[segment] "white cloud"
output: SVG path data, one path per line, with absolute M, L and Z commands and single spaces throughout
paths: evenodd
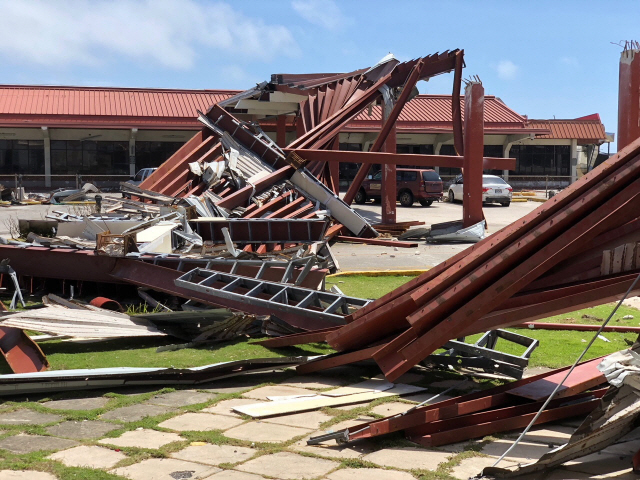
M 329 30 L 338 30 L 347 23 L 345 18 L 337 4 L 332 0 L 295 0 L 291 3 L 294 10 L 305 20 L 313 24 Z
M 117 55 L 174 69 L 189 69 L 198 62 L 215 62 L 220 56 L 235 57 L 255 61 L 269 61 L 279 55 L 298 56 L 299 48 L 288 28 L 282 25 L 267 24 L 260 19 L 249 17 L 222 2 L 207 2 L 200 4 L 193 0 L 58 0 L 54 2 L 43 0 L 23 2 L 12 0 L 0 0 L 0 56 L 10 60 L 48 66 L 77 64 L 91 66 L 108 62 L 109 57 Z M 205 58 L 198 58 L 197 49 L 209 49 Z
M 503 60 L 498 63 L 497 67 L 498 77 L 504 80 L 511 80 L 515 78 L 518 72 L 519 67 L 512 62 L 508 60 Z

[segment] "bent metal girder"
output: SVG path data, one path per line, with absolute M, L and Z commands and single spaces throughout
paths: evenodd
M 213 302 L 222 303 L 226 300 L 231 301 L 242 302 L 278 316 L 282 313 L 295 315 L 312 319 L 321 320 L 335 324 L 343 324 L 345 316 L 370 302 L 367 300 L 329 292 L 318 291 L 295 286 L 244 277 L 201 269 L 194 269 L 175 280 L 176 286 L 189 290 L 195 291 L 206 296 L 210 296 Z

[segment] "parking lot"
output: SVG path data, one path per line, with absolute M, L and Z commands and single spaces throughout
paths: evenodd
M 469 244 L 428 244 L 421 239 L 417 248 L 399 248 L 346 243 L 338 242 L 333 246 L 333 250 L 340 264 L 341 269 L 347 271 L 398 270 L 430 268 L 469 246 Z M 425 222 L 425 228 L 432 224 L 462 219 L 462 203 L 435 202 L 431 207 L 421 207 L 417 202 L 411 209 L 397 205 L 397 222 L 418 221 Z M 535 202 L 513 203 L 506 208 L 496 204 L 485 205 L 484 211 L 488 224 L 487 234 L 494 233 L 530 212 L 542 204 Z M 10 206 L 0 209 L 0 235 L 9 236 L 9 223 L 17 222 L 17 218 L 28 219 L 43 219 L 49 213 L 56 211 L 72 211 L 78 207 L 62 205 L 30 205 L 28 206 Z M 355 210 L 372 223 L 381 223 L 381 205 L 377 203 L 368 203 L 364 205 L 354 205 Z
M 417 248 L 401 248 L 342 243 L 336 243 L 333 248 L 342 269 L 350 271 L 390 270 L 419 269 L 428 268 L 436 265 L 469 246 L 469 244 L 429 244 L 421 240 Z M 427 228 L 432 224 L 462 219 L 462 203 L 435 202 L 431 207 L 422 207 L 416 203 L 412 208 L 397 207 L 397 222 L 420 221 L 425 222 Z M 514 202 L 508 208 L 495 204 L 484 205 L 484 212 L 488 225 L 487 234 L 492 234 L 522 217 L 542 204 L 535 202 Z M 381 205 L 377 203 L 368 203 L 364 205 L 354 205 L 355 210 L 372 223 L 381 223 Z

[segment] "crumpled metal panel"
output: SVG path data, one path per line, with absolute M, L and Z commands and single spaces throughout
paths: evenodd
M 291 367 L 302 364 L 316 357 L 295 357 L 265 358 L 226 362 L 190 368 L 142 368 L 126 367 L 91 369 L 83 369 L 4 375 L 0 376 L 0 396 L 14 395 L 39 392 L 51 392 L 119 387 L 137 385 L 195 385 L 243 374 Z

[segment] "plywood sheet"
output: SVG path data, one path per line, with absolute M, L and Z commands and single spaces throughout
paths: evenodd
M 268 402 L 238 406 L 234 408 L 235 411 L 255 418 L 259 418 L 296 413 L 315 410 L 325 407 L 332 407 L 370 401 L 377 399 L 398 395 L 406 395 L 425 390 L 425 388 L 411 385 L 397 384 L 392 388 L 385 391 L 372 391 L 340 396 L 328 396 L 323 394 L 310 397 L 306 397 L 276 402 Z

